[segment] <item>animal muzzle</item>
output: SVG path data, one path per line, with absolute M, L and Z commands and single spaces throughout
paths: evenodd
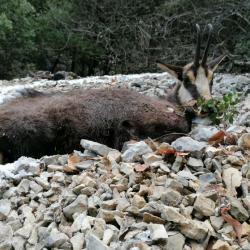
M 206 112 L 205 112 L 197 105 L 197 101 L 195 99 L 192 103 L 192 105 L 190 105 L 190 103 L 184 107 L 185 111 L 185 113 L 192 117 L 192 118 L 197 117 L 203 118 L 204 117 L 208 116 L 209 113 L 213 112 L 212 108 L 210 111 L 210 109 Z M 206 100 L 210 100 L 211 98 L 210 99 L 206 99 Z

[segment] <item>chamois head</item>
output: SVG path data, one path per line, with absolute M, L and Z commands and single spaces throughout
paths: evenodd
M 221 56 L 207 63 L 208 52 L 212 33 L 213 28 L 211 24 L 208 24 L 208 37 L 206 47 L 202 59 L 200 58 L 201 42 L 201 33 L 200 26 L 196 23 L 197 35 L 197 43 L 195 52 L 194 61 L 188 64 L 183 67 L 166 64 L 158 62 L 159 67 L 173 76 L 179 80 L 179 82 L 176 89 L 175 96 L 176 99 L 179 104 L 184 107 L 193 107 L 195 104 L 198 98 L 203 98 L 207 100 L 212 98 L 211 94 L 212 90 L 213 78 L 213 74 L 217 67 L 224 58 L 224 56 Z

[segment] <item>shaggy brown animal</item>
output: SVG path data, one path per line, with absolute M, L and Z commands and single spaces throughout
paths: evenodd
M 155 138 L 167 133 L 176 132 L 188 132 L 191 124 L 186 118 L 178 114 L 171 108 L 171 104 L 164 101 L 147 97 L 136 92 L 124 89 L 92 89 L 61 94 L 47 95 L 20 98 L 0 106 L 0 150 L 5 161 L 13 161 L 22 156 L 29 156 L 37 158 L 46 155 L 69 153 L 76 149 L 80 149 L 80 140 L 84 138 L 105 144 L 116 149 L 121 149 L 124 142 L 134 138 L 138 138 L 142 139 L 148 137 Z

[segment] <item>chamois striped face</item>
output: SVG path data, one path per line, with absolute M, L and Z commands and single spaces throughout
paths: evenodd
M 208 52 L 212 31 L 212 26 L 210 23 L 207 28 L 209 29 L 207 42 L 202 59 L 200 59 L 201 35 L 200 27 L 197 23 L 196 27 L 197 31 L 197 43 L 195 53 L 194 62 L 190 63 L 183 67 L 176 66 L 162 63 L 158 63 L 159 67 L 173 76 L 179 80 L 179 83 L 176 89 L 175 97 L 179 104 L 185 107 L 190 107 L 194 106 L 199 98 L 203 98 L 207 100 L 212 99 L 212 94 L 213 74 L 217 67 L 220 63 L 226 56 L 221 56 L 207 63 Z
M 188 64 L 190 65 L 185 66 L 183 70 L 182 82 L 181 82 L 179 90 L 177 93 L 177 97 L 181 105 L 186 106 L 193 106 L 198 98 L 203 98 L 207 100 L 211 99 L 212 97 L 212 92 L 211 94 L 212 89 L 213 79 L 213 72 L 209 69 L 200 65 L 197 69 L 194 69 L 193 64 Z

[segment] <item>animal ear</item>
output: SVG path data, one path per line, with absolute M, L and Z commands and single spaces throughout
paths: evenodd
M 208 67 L 214 72 L 222 61 L 226 58 L 226 55 L 222 55 L 214 59 L 208 63 Z
M 169 74 L 178 79 L 181 81 L 183 80 L 183 67 L 177 66 L 172 65 L 163 63 L 161 62 L 157 62 L 157 66 L 164 71 L 168 72 Z

